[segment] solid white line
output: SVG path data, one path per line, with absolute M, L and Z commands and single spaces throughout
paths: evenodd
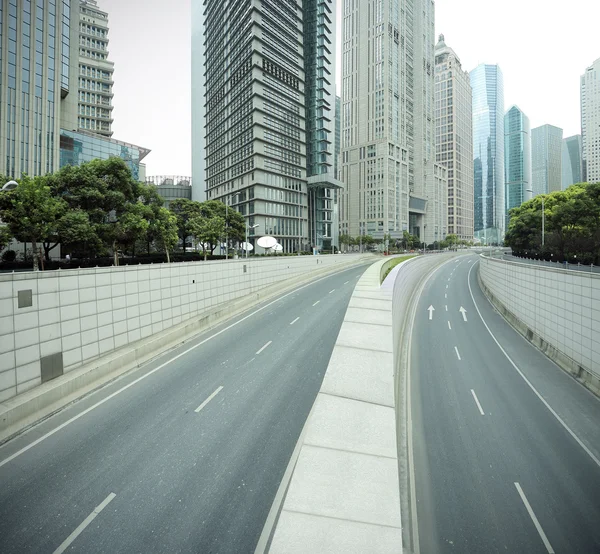
M 536 528 L 549 554 L 554 554 L 555 552 L 550 544 L 548 539 L 543 530 L 524 493 L 519 483 L 515 482 L 514 484 Z
M 332 289 L 329 293 L 329 294 L 333 293 L 336 289 Z
M 317 305 L 318 303 L 319 305 L 320 300 L 317 301 L 312 305 L 313 307 Z
M 157 372 L 173 362 L 239 324 L 276 303 L 289 296 L 320 281 L 342 272 L 356 268 L 352 267 L 329 275 L 324 276 L 316 280 L 301 286 L 279 297 L 229 325 L 217 332 L 180 353 L 174 356 L 167 361 L 124 386 L 100 401 L 76 415 L 47 433 L 0 462 L 0 467 L 8 463 L 22 454 L 48 438 L 62 429 L 136 384 Z
M 454 348 L 457 356 L 459 361 L 460 359 L 461 361 L 461 358 L 457 347 L 455 346 Z
M 265 350 L 271 343 L 272 345 L 272 341 L 268 341 L 267 343 L 256 352 L 256 355 L 260 354 L 263 350 Z
M 223 386 L 219 386 L 199 407 L 195 409 L 196 414 L 197 413 L 199 412 L 223 389 Z
M 291 323 L 290 321 L 290 325 L 292 325 L 299 320 L 299 317 L 295 318 Z
M 448 322 L 448 326 L 451 331 L 451 324 L 449 320 Z
M 526 383 L 552 414 L 563 427 L 590 457 L 595 462 L 598 467 L 600 467 L 600 460 L 594 454 L 568 426 L 536 389 L 514 362 L 501 345 L 494 335 L 485 321 L 474 298 L 470 282 L 471 271 L 475 266 L 475 264 L 471 266 L 468 275 L 468 286 L 472 300 L 479 316 L 487 330 L 496 344 L 513 367 L 523 379 Z
M 471 391 L 471 392 L 479 410 L 481 414 L 481 415 L 485 415 L 481 405 L 475 392 L 472 388 Z
M 97 516 L 116 496 L 114 493 L 110 493 L 105 500 L 92 511 L 87 517 L 67 538 L 54 552 L 54 554 L 62 554 L 71 544 Z

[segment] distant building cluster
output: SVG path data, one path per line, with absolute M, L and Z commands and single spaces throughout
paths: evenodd
M 184 199 L 192 200 L 192 182 L 191 177 L 170 175 L 168 176 L 162 175 L 160 176 L 148 176 L 146 179 L 146 183 L 156 185 L 158 193 L 164 201 L 164 206 L 168 208 L 173 200 Z

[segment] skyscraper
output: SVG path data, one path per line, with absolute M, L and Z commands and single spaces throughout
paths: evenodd
M 377 237 L 387 234 L 398 237 L 407 230 L 429 243 L 446 238 L 446 169 L 435 163 L 434 80 L 434 24 L 434 3 L 429 0 L 391 0 L 385 8 L 382 0 L 372 2 L 345 2 L 343 7 L 342 68 L 342 102 L 341 171 L 340 178 L 347 188 L 341 195 L 340 215 L 342 232 L 355 236 L 368 234 Z
M 193 181 L 192 197 L 196 200 L 221 199 L 244 215 L 250 227 L 251 242 L 259 235 L 275 235 L 287 252 L 313 245 L 321 248 L 331 237 L 333 187 L 337 186 L 334 176 L 335 105 L 334 20 L 334 0 L 291 0 L 287 2 L 238 0 L 228 3 L 217 0 L 206 0 L 203 14 L 198 6 L 194 9 L 192 28 L 192 55 Z
M 71 122 L 76 120 L 77 83 L 73 81 L 72 60 L 77 54 L 76 28 L 72 22 L 77 21 L 78 5 L 70 0 L 4 0 L 0 6 L 0 173 L 19 179 L 24 172 L 31 176 L 44 174 L 59 169 L 59 132 L 62 120 Z
M 588 182 L 600 182 L 600 57 L 591 66 L 587 68 L 584 74 L 581 78 L 581 111 L 583 154 L 584 161 L 583 164 L 584 174 L 583 179 Z
M 533 196 L 558 191 L 562 189 L 561 181 L 562 177 L 561 165 L 562 147 L 562 129 L 551 125 L 545 124 L 532 130 L 532 182 Z
M 506 193 L 506 224 L 504 228 L 508 228 L 510 209 L 520 206 L 523 202 L 532 198 L 532 178 L 531 139 L 529 118 L 516 106 L 512 106 L 505 115 L 504 120 L 505 144 L 505 171 Z
M 448 234 L 456 234 L 461 240 L 473 240 L 473 139 L 472 116 L 472 93 L 469 74 L 462 69 L 460 60 L 454 51 L 445 44 L 444 36 L 440 35 L 435 51 L 435 111 L 436 133 L 436 162 L 448 169 L 447 203 L 448 207 Z M 454 101 L 450 104 L 446 101 L 450 98 Z M 444 99 L 446 105 L 442 107 Z
M 487 244 L 501 244 L 505 230 L 505 191 L 504 168 L 504 102 L 503 75 L 498 65 L 481 64 L 469 73 L 473 94 L 474 189 L 474 236 Z
M 562 190 L 564 190 L 573 184 L 583 182 L 582 157 L 581 159 L 582 149 L 582 139 L 581 135 L 575 135 L 562 140 L 562 177 L 561 182 Z
M 113 96 L 112 87 L 113 83 L 114 63 L 108 60 L 108 14 L 98 8 L 97 0 L 80 0 L 80 15 L 78 23 L 79 35 L 79 88 L 78 129 L 88 131 L 108 137 L 112 137 L 112 100 Z

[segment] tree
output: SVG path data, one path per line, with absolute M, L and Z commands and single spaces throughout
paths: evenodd
M 170 203 L 170 210 L 176 215 L 177 219 L 178 231 L 179 237 L 182 241 L 184 254 L 186 250 L 186 239 L 193 234 L 190 228 L 190 220 L 201 215 L 201 204 L 202 203 L 185 199 L 178 199 Z
M 9 244 L 13 237 L 12 232 L 11 232 L 9 227 L 5 225 L 0 225 L 0 251 L 2 250 Z
M 447 246 L 451 249 L 455 249 L 459 242 L 458 236 L 455 234 L 448 234 L 446 237 L 445 242 Z
M 352 243 L 352 238 L 347 234 L 341 234 L 339 237 L 340 246 L 341 245 L 346 245 L 348 248 Z
M 149 223 L 148 233 L 152 235 L 155 241 L 165 251 L 167 258 L 167 262 L 170 263 L 170 251 L 174 248 L 178 241 L 178 231 L 177 218 L 173 212 L 161 206 L 156 213 L 154 218 Z
M 119 214 L 118 218 L 111 221 L 108 228 L 105 232 L 106 236 L 110 237 L 113 253 L 115 265 L 119 265 L 119 257 L 118 255 L 119 247 L 125 247 L 146 235 L 149 225 L 148 217 L 153 212 L 146 206 L 140 203 L 136 203 L 128 206 Z
M 31 178 L 25 175 L 19 181 L 19 186 L 15 189 L 0 195 L 0 217 L 8 226 L 10 231 L 15 237 L 24 242 L 31 242 L 33 254 L 33 269 L 38 271 L 38 243 L 46 240 L 56 233 L 57 223 L 65 209 L 64 200 L 53 196 L 51 189 L 47 184 L 47 177 L 41 177 Z
M 225 219 L 215 215 L 207 217 L 197 216 L 189 220 L 189 224 L 190 230 L 197 242 L 201 242 L 203 246 L 204 256 L 205 261 L 207 257 L 207 244 L 210 248 L 212 253 L 214 251 L 214 247 L 223 236 L 225 228 Z

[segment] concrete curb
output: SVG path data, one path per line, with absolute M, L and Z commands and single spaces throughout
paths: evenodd
M 358 260 L 317 270 L 310 274 L 290 279 L 279 284 L 276 288 L 268 287 L 244 298 L 231 301 L 214 308 L 195 318 L 187 320 L 165 331 L 123 347 L 109 354 L 27 392 L 0 403 L 0 443 L 4 442 L 37 422 L 50 416 L 67 405 L 129 371 L 136 369 L 167 351 L 176 347 L 192 339 L 197 335 L 212 328 L 262 302 L 266 301 L 317 279 L 363 264 L 374 256 L 368 255 Z
M 600 379 L 583 367 L 570 357 L 546 341 L 531 329 L 514 314 L 501 302 L 496 297 L 486 285 L 481 277 L 478 265 L 477 272 L 477 277 L 479 285 L 488 300 L 500 315 L 519 333 L 528 341 L 566 372 L 573 376 L 584 386 L 599 397 L 600 395 Z

